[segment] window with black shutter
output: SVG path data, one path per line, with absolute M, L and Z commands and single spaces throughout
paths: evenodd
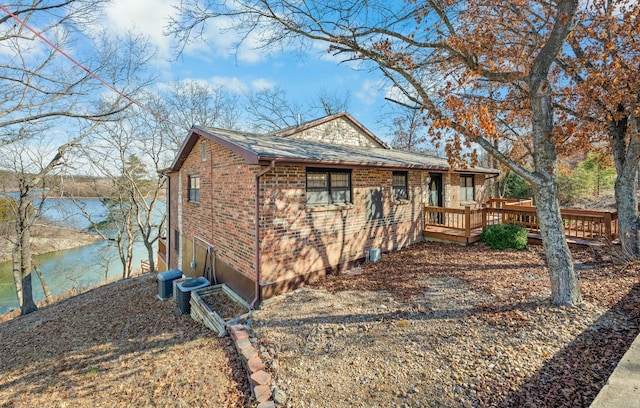
M 189 187 L 188 192 L 188 201 L 194 203 L 199 203 L 200 199 L 200 175 L 190 175 L 188 178 Z
M 352 202 L 351 183 L 351 170 L 325 169 L 307 169 L 306 177 L 307 183 L 306 187 L 307 197 L 307 204 L 313 205 L 318 204 L 343 204 Z
M 408 200 L 408 173 L 405 171 L 394 171 L 392 175 L 392 179 L 393 197 L 395 201 Z

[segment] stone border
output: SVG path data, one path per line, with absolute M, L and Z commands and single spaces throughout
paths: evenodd
M 240 324 L 228 326 L 227 329 L 233 341 L 247 374 L 250 384 L 252 394 L 259 403 L 257 408 L 275 408 L 275 403 L 272 399 L 271 380 L 271 374 L 265 370 L 265 365 L 254 344 L 255 340 L 251 340 L 247 331 L 244 326 Z

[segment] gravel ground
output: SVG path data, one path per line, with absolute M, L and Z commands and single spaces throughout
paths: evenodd
M 156 299 L 157 285 L 154 276 L 144 276 L 109 284 L 41 309 L 29 315 L 8 320 L 11 315 L 0 315 L 0 407 L 236 407 L 251 406 L 247 380 L 238 362 L 235 350 L 229 338 L 219 339 L 207 328 L 195 322 L 187 315 L 179 315 L 173 302 Z
M 533 246 L 524 251 L 492 251 L 482 244 L 465 247 L 432 243 L 423 243 L 394 254 L 385 254 L 381 263 L 363 265 L 341 276 L 331 276 L 312 287 L 300 289 L 273 299 L 254 315 L 254 331 L 260 342 L 268 352 L 275 385 L 287 395 L 286 407 L 301 407 L 588 407 L 640 330 L 640 265 L 617 265 L 609 249 L 575 249 L 573 253 L 580 275 L 584 304 L 574 308 L 555 308 L 548 303 L 549 282 L 541 247 Z

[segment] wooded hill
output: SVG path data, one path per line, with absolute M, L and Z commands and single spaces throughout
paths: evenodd
M 45 177 L 44 184 L 38 188 L 49 190 L 52 196 L 67 197 L 107 197 L 113 194 L 114 190 L 114 181 L 106 178 L 77 175 L 70 176 L 51 176 Z M 18 191 L 19 187 L 17 173 L 0 169 L 0 193 Z

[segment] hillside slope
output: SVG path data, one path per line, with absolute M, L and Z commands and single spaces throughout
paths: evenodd
M 230 361 L 235 352 L 228 337 L 220 340 L 207 328 L 195 322 L 187 315 L 174 314 L 175 304 L 169 301 L 161 301 L 156 298 L 157 285 L 154 276 L 146 275 L 106 285 L 42 309 L 35 313 L 0 323 L 0 407 L 145 407 L 242 407 L 246 398 L 244 392 L 248 387 L 243 377 L 235 380 L 233 372 L 239 372 Z

